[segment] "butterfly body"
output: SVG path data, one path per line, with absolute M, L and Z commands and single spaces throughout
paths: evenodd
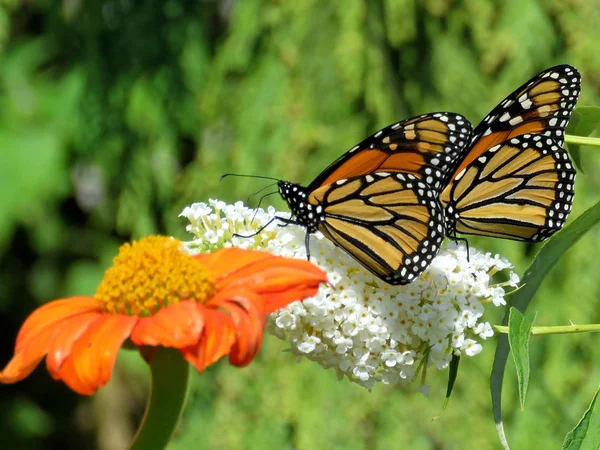
M 306 228 L 307 233 L 315 233 L 319 229 L 319 224 L 325 220 L 325 216 L 323 209 L 320 205 L 314 205 L 308 201 L 308 193 L 307 188 L 300 185 L 281 180 L 277 183 L 279 192 L 284 201 L 289 205 L 295 223 Z

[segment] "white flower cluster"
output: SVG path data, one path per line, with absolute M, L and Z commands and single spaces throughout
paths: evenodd
M 464 246 L 449 242 L 418 279 L 406 286 L 391 286 L 377 278 L 319 233 L 311 236 L 311 260 L 327 272 L 333 286 L 322 286 L 318 294 L 301 302 L 295 302 L 271 315 L 267 329 L 273 334 L 289 342 L 293 353 L 317 362 L 327 368 L 334 368 L 338 374 L 371 389 L 377 381 L 390 384 L 413 381 L 419 371 L 426 367 L 447 368 L 453 354 L 471 356 L 478 354 L 482 348 L 478 341 L 494 335 L 490 324 L 481 320 L 485 304 L 505 305 L 503 285 L 516 286 L 520 278 L 510 271 L 508 282 L 493 285 L 491 278 L 496 272 L 513 267 L 506 259 L 470 248 L 469 258 Z M 280 227 L 275 220 L 259 234 L 250 238 L 236 237 L 232 234 L 251 235 L 275 216 L 290 217 L 285 213 L 276 213 L 273 208 L 255 210 L 247 208 L 241 202 L 231 205 L 209 199 L 209 204 L 198 203 L 186 208 L 181 215 L 189 219 L 187 229 L 197 237 L 186 245 L 193 254 L 231 246 L 261 249 L 286 257 L 306 258 L 305 229 L 291 225 Z

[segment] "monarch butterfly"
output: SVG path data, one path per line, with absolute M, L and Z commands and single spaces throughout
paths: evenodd
M 569 65 L 560 65 L 545 70 L 517 89 L 492 110 L 474 130 L 472 139 L 462 155 L 456 160 L 449 183 L 442 190 L 440 198 L 445 210 L 447 236 L 455 236 L 455 232 L 527 241 L 543 241 L 563 226 L 571 209 L 574 192 L 575 169 L 563 146 L 565 129 L 580 92 L 581 77 L 577 70 Z
M 447 183 L 452 165 L 467 143 L 472 130 L 471 124 L 461 115 L 449 113 L 434 113 L 411 118 L 384 128 L 351 149 L 331 164 L 306 187 L 285 181 L 278 181 L 278 191 L 291 209 L 291 219 L 277 218 L 284 222 L 297 224 L 306 228 L 305 242 L 308 256 L 310 235 L 318 230 L 335 244 L 345 250 L 367 269 L 388 283 L 396 285 L 409 283 L 423 271 L 437 254 L 445 235 L 444 212 L 438 198 L 440 189 Z

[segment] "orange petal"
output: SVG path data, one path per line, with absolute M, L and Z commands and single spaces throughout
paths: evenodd
M 28 340 L 33 338 L 45 328 L 49 327 L 52 328 L 62 323 L 66 318 L 80 314 L 99 310 L 99 305 L 98 301 L 90 297 L 71 297 L 50 302 L 36 309 L 26 320 L 18 333 L 15 351 L 17 352 L 22 348 L 28 344 Z
M 218 305 L 219 308 L 227 311 L 231 317 L 236 327 L 237 332 L 236 341 L 231 350 L 229 355 L 230 363 L 237 366 L 244 366 L 250 363 L 260 348 L 263 336 L 265 323 L 265 316 L 262 299 L 258 295 L 246 292 L 241 292 L 235 293 L 230 292 L 219 294 L 209 301 L 211 306 Z
M 309 286 L 302 287 L 298 286 L 292 291 L 284 291 L 277 293 L 260 293 L 263 296 L 266 314 L 269 314 L 282 308 L 295 301 L 302 300 L 316 295 L 315 287 Z
M 45 333 L 38 333 L 40 340 L 30 347 L 32 348 L 27 347 L 22 351 L 15 353 L 14 357 L 9 362 L 0 374 L 0 382 L 5 384 L 14 383 L 23 379 L 29 375 L 37 366 L 46 354 L 51 337 L 55 330 L 47 329 Z
M 67 299 L 57 300 L 44 305 L 33 312 L 25 322 L 19 332 L 15 349 L 15 355 L 0 374 L 0 383 L 13 383 L 21 380 L 31 373 L 47 353 L 55 337 L 72 317 L 77 317 L 97 308 L 97 302 L 90 302 L 90 297 L 75 297 Z
M 267 314 L 272 312 L 293 301 L 317 294 L 319 283 L 327 282 L 326 273 L 314 265 L 307 261 L 274 256 L 266 252 L 228 248 L 209 254 L 195 255 L 198 259 L 213 275 L 217 283 L 219 291 L 236 290 L 249 290 L 263 297 Z
M 144 345 L 181 348 L 193 345 L 198 342 L 201 333 L 204 325 L 204 320 L 197 304 L 192 301 L 183 301 L 179 303 L 171 305 L 166 308 L 160 310 L 154 315 L 140 319 L 138 323 L 135 327 L 131 335 L 132 342 L 139 346 Z
M 274 256 L 269 253 L 261 251 L 246 250 L 235 247 L 223 249 L 210 253 L 198 254 L 194 256 L 197 260 L 209 270 L 219 280 L 228 277 L 240 269 L 261 260 L 272 258 Z
M 195 366 L 200 373 L 209 365 L 213 363 L 225 355 L 229 353 L 236 340 L 236 330 L 232 318 L 224 312 L 199 306 L 200 311 L 204 318 L 204 327 L 199 341 L 197 345 L 192 346 L 181 349 L 182 356 Z
M 95 321 L 104 317 L 104 315 L 99 313 L 86 313 L 67 319 L 64 324 L 61 330 L 57 333 L 48 349 L 48 354 L 46 360 L 47 369 L 53 378 L 59 379 L 59 373 L 64 360 L 70 355 L 74 343 Z
M 99 387 L 104 385 L 110 379 L 118 351 L 122 344 L 128 337 L 139 318 L 121 315 L 105 314 L 90 326 L 73 345 L 72 351 L 63 364 L 58 375 L 69 387 L 80 394 L 89 395 L 93 394 Z

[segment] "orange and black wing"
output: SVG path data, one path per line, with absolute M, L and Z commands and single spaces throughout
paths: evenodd
M 575 170 L 566 152 L 555 138 L 541 135 L 523 134 L 489 148 L 456 175 L 450 188 L 444 191 L 441 200 L 446 206 L 448 228 L 447 232 L 451 234 L 455 231 L 461 233 L 482 235 L 516 240 L 533 241 L 544 240 L 563 226 L 570 212 L 574 194 Z
M 429 265 L 438 252 L 444 237 L 444 219 L 442 207 L 437 198 L 438 194 L 415 175 L 408 173 L 375 173 L 341 180 L 318 189 L 310 194 L 309 200 L 313 210 L 323 211 L 323 218 L 318 229 L 329 239 L 348 253 L 370 271 L 388 283 L 396 285 L 410 283 Z
M 393 124 L 377 132 L 351 149 L 335 161 L 318 176 L 307 188 L 309 193 L 323 186 L 329 185 L 339 180 L 360 176 L 375 172 L 403 172 L 413 174 L 427 182 L 432 188 L 439 190 L 447 183 L 449 172 L 456 158 L 463 153 L 464 146 L 468 144 L 472 129 L 470 122 L 461 115 L 445 112 L 422 115 Z
M 474 130 L 472 139 L 463 157 L 458 159 L 451 178 L 455 176 L 489 149 L 513 137 L 525 134 L 540 135 L 553 138 L 562 148 L 564 140 L 564 132 L 581 89 L 581 77 L 577 69 L 569 65 L 558 65 L 542 72 L 527 82 L 512 93 L 491 111 Z

